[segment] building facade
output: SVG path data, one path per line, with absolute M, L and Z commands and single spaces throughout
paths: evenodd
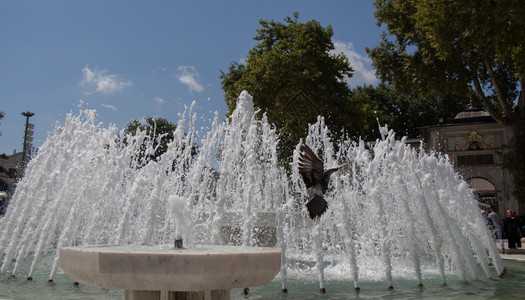
M 505 215 L 506 210 L 510 210 L 519 215 L 525 215 L 525 206 L 519 203 L 511 194 L 512 176 L 509 171 L 505 169 L 505 156 L 512 144 L 513 132 L 511 128 L 497 123 L 487 112 L 480 110 L 468 110 L 458 114 L 451 122 L 420 128 L 421 135 L 427 151 L 434 151 L 447 154 L 454 165 L 457 172 L 467 181 L 478 197 L 479 202 L 489 205 L 495 205 L 501 217 Z

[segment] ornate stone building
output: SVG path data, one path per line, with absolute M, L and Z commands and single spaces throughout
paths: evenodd
M 518 203 L 511 195 L 512 176 L 504 167 L 504 155 L 509 149 L 513 133 L 511 129 L 496 122 L 487 112 L 479 110 L 468 110 L 458 114 L 450 123 L 441 123 L 437 125 L 419 128 L 427 151 L 437 151 L 448 154 L 456 169 L 470 185 L 478 196 L 480 202 L 496 206 L 501 216 L 505 215 L 506 210 L 511 210 L 520 215 L 525 215 L 525 205 Z

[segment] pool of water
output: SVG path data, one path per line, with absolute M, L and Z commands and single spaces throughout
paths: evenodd
M 467 282 L 462 282 L 447 277 L 448 281 L 446 286 L 441 285 L 440 278 L 430 278 L 423 281 L 424 287 L 418 287 L 416 281 L 402 280 L 394 280 L 394 289 L 389 291 L 386 282 L 360 282 L 360 292 L 354 291 L 352 282 L 345 282 L 331 281 L 326 283 L 326 294 L 320 294 L 318 282 L 303 282 L 291 281 L 288 286 L 288 294 L 281 294 L 280 289 L 280 281 L 274 279 L 268 286 L 251 288 L 248 299 L 525 299 L 525 261 L 504 260 L 507 272 L 503 278 L 485 279 Z M 242 291 L 234 290 L 232 294 L 232 299 L 243 299 Z
M 231 299 L 449 299 L 453 298 L 468 299 L 523 299 L 525 288 L 525 261 L 504 260 L 507 272 L 503 278 L 485 279 L 467 282 L 462 282 L 449 278 L 446 286 L 441 286 L 439 278 L 429 278 L 424 281 L 424 287 L 420 288 L 415 281 L 405 280 L 394 281 L 394 290 L 388 290 L 386 282 L 360 282 L 360 292 L 355 292 L 351 282 L 331 281 L 326 283 L 326 294 L 319 294 L 318 282 L 310 282 L 302 280 L 290 280 L 288 284 L 288 294 L 281 294 L 281 282 L 277 277 L 265 287 L 250 287 L 250 292 L 246 297 L 242 293 L 242 289 L 234 289 L 231 293 Z M 75 286 L 71 280 L 64 274 L 57 274 L 52 283 L 47 282 L 45 274 L 36 274 L 31 282 L 22 277 L 14 278 L 4 274 L 0 276 L 0 300 L 7 299 L 57 299 L 124 299 L 124 293 L 120 291 L 113 291 L 82 284 Z

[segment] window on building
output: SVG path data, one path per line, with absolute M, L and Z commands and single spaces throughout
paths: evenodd
M 465 166 L 484 165 L 493 165 L 494 163 L 494 155 L 492 154 L 484 154 L 482 155 L 467 155 L 457 156 L 457 162 L 459 166 Z

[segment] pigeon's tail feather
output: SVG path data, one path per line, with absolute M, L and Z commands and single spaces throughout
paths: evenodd
M 314 197 L 309 200 L 306 205 L 311 219 L 319 218 L 327 209 L 328 208 L 328 204 L 326 200 L 321 195 L 315 194 Z

